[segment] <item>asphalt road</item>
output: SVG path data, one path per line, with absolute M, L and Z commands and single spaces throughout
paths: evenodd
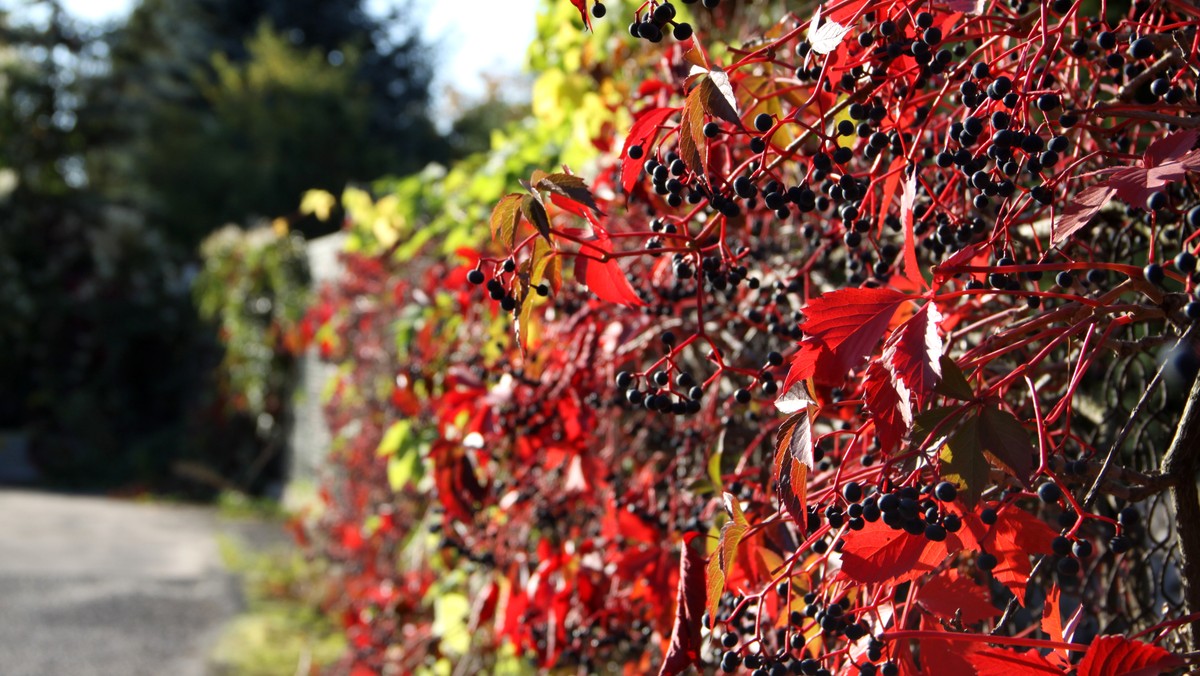
M 12 676 L 204 676 L 207 656 L 223 627 L 239 610 L 237 582 L 222 566 L 215 537 L 218 522 L 213 511 L 198 508 L 0 489 L 0 675 Z

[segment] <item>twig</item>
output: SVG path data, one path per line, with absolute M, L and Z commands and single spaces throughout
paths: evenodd
M 1142 408 L 1149 399 L 1161 380 L 1166 367 L 1165 360 L 1149 384 L 1137 403 L 1133 408 L 1125 424 L 1111 446 L 1097 474 L 1082 503 L 1082 507 L 1089 508 L 1099 494 L 1099 490 L 1105 478 L 1111 467 L 1118 450 L 1124 443 L 1141 413 Z M 1176 342 L 1176 349 L 1192 336 L 1196 329 L 1194 324 Z
M 1162 461 L 1161 473 L 1177 479 L 1171 491 L 1177 526 L 1181 574 L 1184 589 L 1185 611 L 1192 612 L 1200 611 L 1200 491 L 1195 477 L 1200 448 L 1200 377 L 1193 384 L 1173 439 Z M 1190 645 L 1193 650 L 1200 648 L 1200 619 L 1190 622 Z

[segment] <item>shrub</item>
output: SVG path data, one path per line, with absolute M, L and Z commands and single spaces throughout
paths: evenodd
M 615 48 L 632 125 L 600 128 L 587 180 L 550 160 L 497 202 L 488 217 L 493 244 L 399 271 L 391 253 L 352 257 L 352 275 L 318 305 L 331 354 L 353 362 L 331 399 L 341 477 L 326 490 L 325 545 L 347 570 L 346 620 L 355 649 L 346 666 L 385 672 L 449 668 L 536 668 L 678 673 L 690 667 L 759 673 L 989 673 L 1005 666 L 1035 673 L 1176 669 L 1196 645 L 1185 629 L 1200 605 L 1195 449 L 1200 443 L 1193 238 L 1198 228 L 1195 7 L 1142 1 L 1105 24 L 1074 4 L 835 2 L 813 17 L 777 12 L 765 28 L 736 4 L 706 3 L 646 3 L 631 17 L 610 7 L 596 28 L 630 21 L 640 41 Z M 572 0 L 586 23 L 590 5 Z

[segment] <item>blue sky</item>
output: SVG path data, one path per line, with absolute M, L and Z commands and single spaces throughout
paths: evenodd
M 417 5 L 424 8 L 424 31 L 427 38 L 439 43 L 439 61 L 438 76 L 434 86 L 439 101 L 444 101 L 440 93 L 449 82 L 468 97 L 479 96 L 484 90 L 483 74 L 513 75 L 520 72 L 526 49 L 533 37 L 537 0 L 418 0 Z M 63 0 L 68 11 L 81 18 L 96 22 L 116 18 L 128 13 L 136 0 Z M 386 7 L 390 4 L 387 0 L 371 0 L 370 6 Z

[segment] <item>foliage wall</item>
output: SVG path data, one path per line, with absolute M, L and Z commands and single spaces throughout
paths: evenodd
M 1182 2 L 1141 2 L 1104 24 L 1077 2 L 831 2 L 815 16 L 747 2 L 653 3 L 607 7 L 581 1 L 551 3 L 539 22 L 533 126 L 499 136 L 492 150 L 441 175 L 394 183 L 377 203 L 356 192 L 344 196 L 352 239 L 346 282 L 324 290 L 311 318 L 323 354 L 342 365 L 327 408 L 337 435 L 334 469 L 306 537 L 342 571 L 339 613 L 353 649 L 338 668 L 353 673 L 581 672 L 920 673 L 1166 673 L 1191 661 L 1200 591 L 1200 514 L 1193 449 L 1200 447 L 1194 240 L 1200 221 L 1196 114 L 1198 10 Z

